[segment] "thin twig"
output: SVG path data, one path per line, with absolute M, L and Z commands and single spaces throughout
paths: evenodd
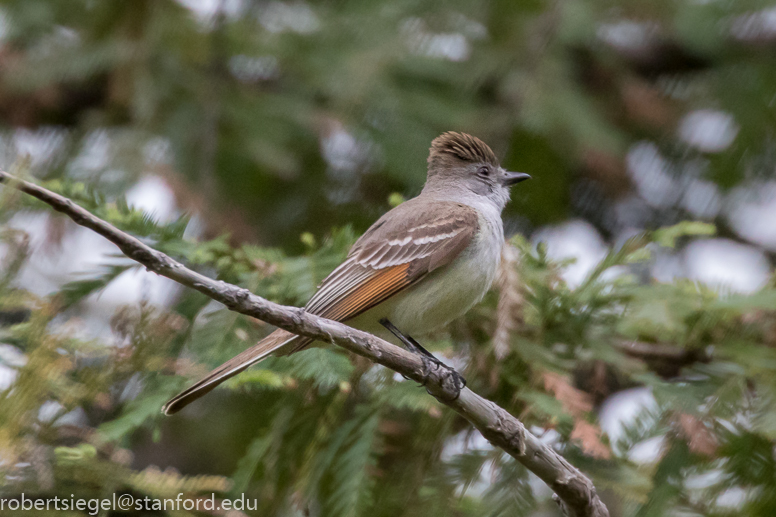
M 522 423 L 496 404 L 479 396 L 467 388 L 457 389 L 451 375 L 445 369 L 426 371 L 419 357 L 376 337 L 334 321 L 312 315 L 299 308 L 279 305 L 264 299 L 243 288 L 203 276 L 93 215 L 70 200 L 53 192 L 0 171 L 0 182 L 5 183 L 46 203 L 56 210 L 65 214 L 78 224 L 94 231 L 116 244 L 125 255 L 143 265 L 149 270 L 196 290 L 221 303 L 231 310 L 256 318 L 296 334 L 335 344 L 380 364 L 409 378 L 425 385 L 430 394 L 468 420 L 494 445 L 503 449 L 549 485 L 555 493 L 565 514 L 576 517 L 608 517 L 608 511 L 599 498 L 591 481 L 556 452 L 525 429 Z
M 642 361 L 653 371 L 664 378 L 672 378 L 680 375 L 682 369 L 695 363 L 708 363 L 711 359 L 711 354 L 707 349 L 699 348 L 681 348 L 676 346 L 636 341 L 614 343 L 615 347 L 627 355 Z

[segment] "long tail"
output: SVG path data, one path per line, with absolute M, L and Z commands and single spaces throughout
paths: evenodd
M 244 351 L 215 369 L 202 379 L 167 402 L 161 410 L 166 415 L 174 414 L 190 403 L 208 393 L 221 383 L 245 370 L 249 367 L 261 361 L 271 354 L 280 355 L 293 352 L 303 347 L 309 339 L 300 337 L 286 331 L 279 329 L 274 332 L 252 347 Z

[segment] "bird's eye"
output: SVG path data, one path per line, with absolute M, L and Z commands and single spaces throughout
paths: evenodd
M 490 168 L 486 166 L 483 166 L 479 168 L 477 172 L 479 176 L 489 176 L 490 172 Z

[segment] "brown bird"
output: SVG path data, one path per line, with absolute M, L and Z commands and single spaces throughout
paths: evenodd
M 311 314 L 338 321 L 396 342 L 397 339 L 428 360 L 438 361 L 407 335 L 426 333 L 446 324 L 462 315 L 483 298 L 495 278 L 504 241 L 501 213 L 509 198 L 509 187 L 531 177 L 527 174 L 504 171 L 490 147 L 479 139 L 468 134 L 446 132 L 433 141 L 430 150 L 426 185 L 419 195 L 389 211 L 370 227 L 351 249 L 345 261 L 324 280 L 304 309 Z M 222 382 L 271 355 L 288 355 L 308 347 L 313 340 L 279 329 L 255 345 L 222 365 L 168 402 L 163 409 L 164 414 L 173 414 L 213 389 Z

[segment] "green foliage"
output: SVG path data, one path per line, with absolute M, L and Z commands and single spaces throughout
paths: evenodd
M 4 0 L 0 6 L 0 163 L 7 170 L 17 153 L 17 170 L 202 273 L 241 285 L 275 302 L 302 306 L 369 223 L 420 190 L 429 142 L 443 130 L 467 130 L 491 143 L 507 169 L 529 172 L 535 179 L 516 188 L 504 216 L 507 230 L 531 230 L 572 217 L 583 217 L 613 240 L 636 227 L 638 236 L 614 246 L 577 287 L 564 282 L 564 262 L 552 261 L 545 248 L 517 237 L 509 305 L 490 295 L 465 318 L 430 338 L 436 349 L 465 362 L 463 374 L 473 389 L 511 411 L 593 479 L 615 516 L 690 515 L 771 517 L 776 495 L 776 280 L 754 294 L 732 294 L 686 279 L 661 284 L 644 274 L 656 251 L 716 235 L 745 240 L 724 214 L 698 217 L 683 202 L 698 183 L 724 191 L 774 177 L 773 38 L 754 14 L 773 8 L 767 1 L 494 1 L 224 2 L 49 0 Z M 257 516 L 447 516 L 548 515 L 557 510 L 545 491 L 517 461 L 477 440 L 469 425 L 428 396 L 423 388 L 340 350 L 315 348 L 288 358 L 273 358 L 239 375 L 172 419 L 161 416 L 159 406 L 179 389 L 271 332 L 269 326 L 229 312 L 197 293 L 184 290 L 164 309 L 145 304 L 121 308 L 112 316 L 89 314 L 89 304 L 135 264 L 114 254 L 46 295 L 24 289 L 31 257 L 52 252 L 72 227 L 52 213 L 45 246 L 32 246 L 16 217 L 50 211 L 42 203 L 4 187 L 0 193 L 0 368 L 15 378 L 0 395 L 0 497 L 68 495 L 95 497 L 124 492 L 160 497 L 246 494 L 262 501 Z M 707 152 L 679 137 L 682 116 L 699 109 L 719 110 L 731 116 L 737 132 L 727 148 Z M 676 192 L 656 206 L 641 197 L 626 154 L 637 142 L 653 145 Z M 610 395 L 635 386 L 649 390 L 656 404 L 641 409 L 616 438 L 601 434 L 597 409 Z M 182 211 L 165 221 L 128 205 L 125 194 L 145 174 L 165 179 Z M 643 36 L 646 47 L 620 47 L 601 35 L 620 30 Z M 223 13 L 196 16 L 183 4 L 218 4 Z M 650 442 L 660 444 L 654 458 L 639 461 L 632 453 Z M 617 216 L 627 202 L 636 199 L 634 220 Z M 94 333 L 95 317 L 109 331 Z M 739 35 L 748 26 L 757 38 Z
M 686 221 L 667 228 L 656 231 L 653 238 L 656 243 L 662 246 L 672 248 L 676 246 L 677 239 L 684 237 L 691 237 L 710 236 L 716 234 L 716 228 L 712 225 L 707 223 Z
M 613 205 L 629 180 L 622 160 L 631 142 L 654 140 L 677 172 L 690 165 L 726 189 L 749 177 L 771 175 L 772 92 L 776 79 L 766 45 L 730 33 L 770 3 L 763 1 L 717 3 L 615 2 L 470 2 L 396 1 L 386 8 L 380 1 L 278 5 L 247 1 L 221 15 L 197 17 L 174 0 L 142 1 L 137 9 L 78 0 L 8 0 L 2 4 L 8 59 L 0 93 L 0 111 L 9 126 L 64 129 L 48 159 L 34 162 L 34 172 L 51 178 L 74 177 L 117 196 L 142 173 L 175 171 L 185 182 L 175 180 L 193 206 L 206 204 L 208 219 L 221 230 L 302 251 L 299 234 L 325 235 L 331 227 L 351 223 L 362 231 L 380 211 L 421 188 L 428 142 L 442 130 L 460 129 L 483 135 L 503 153 L 506 168 L 531 172 L 541 183 L 523 185 L 507 216 L 527 218 L 534 226 L 561 220 L 572 214 L 571 184 Z M 698 109 L 721 109 L 732 116 L 738 128 L 735 143 L 722 152 L 707 153 L 678 143 L 673 133 L 682 114 Z M 644 22 L 643 47 L 628 49 L 600 36 L 613 25 Z M 322 152 L 321 137 L 345 130 L 360 147 L 333 160 Z M 97 141 L 109 164 L 84 159 L 85 151 Z
M 65 487 L 82 495 L 131 490 L 154 497 L 175 496 L 178 491 L 239 497 L 241 493 L 262 500 L 261 513 L 282 515 L 304 508 L 326 515 L 526 515 L 551 502 L 535 493 L 525 470 L 498 449 L 462 446 L 460 430 L 469 428 L 410 381 L 398 380 L 384 368 L 352 358 L 342 351 L 318 347 L 287 358 L 272 358 L 227 383 L 197 404 L 199 415 L 164 418 L 158 413 L 162 403 L 185 384 L 174 372 L 194 378 L 257 340 L 269 330 L 235 313 L 187 300 L 201 295 L 186 291 L 176 306 L 196 311 L 167 312 L 145 306 L 123 308 L 112 318 L 113 343 L 107 347 L 51 327 L 52 308 L 68 296 L 75 305 L 96 289 L 107 286 L 126 266 L 116 266 L 90 283 L 69 284 L 63 290 L 43 300 L 4 284 L 2 306 L 20 302 L 31 310 L 30 320 L 4 328 L 4 341 L 26 354 L 26 363 L 6 364 L 18 372 L 14 389 L 3 392 L 0 442 L 5 455 L 4 474 L 16 479 L 3 493 Z M 480 334 L 496 309 L 491 300 L 468 322 L 465 334 L 485 336 L 464 373 L 473 388 L 519 415 L 533 428 L 555 429 L 559 449 L 622 502 L 624 515 L 662 515 L 677 508 L 712 515 L 708 503 L 734 488 L 746 494 L 743 504 L 749 515 L 765 515 L 775 488 L 770 451 L 776 438 L 776 417 L 773 416 L 775 362 L 771 287 L 749 296 L 723 296 L 700 284 L 677 281 L 674 285 L 640 281 L 629 273 L 649 260 L 654 247 L 709 234 L 708 225 L 682 224 L 636 237 L 610 251 L 576 289 L 562 280 L 563 264 L 552 262 L 541 245 L 536 248 L 518 236 L 511 244 L 518 247 L 517 286 L 525 302 L 517 308 L 524 323 L 511 332 L 507 356 L 498 362 L 488 350 L 487 332 Z M 197 242 L 170 234 L 163 225 L 133 216 L 131 211 L 97 209 L 152 242 L 179 251 L 178 259 L 249 286 L 257 286 L 278 301 L 296 304 L 341 260 L 354 235 L 351 230 L 335 231 L 320 246 L 313 242 L 304 256 L 288 257 L 278 250 L 244 246 L 235 248 L 222 238 Z M 128 460 L 144 448 L 164 446 L 167 450 L 201 450 L 195 438 L 174 445 L 165 438 L 182 426 L 195 434 L 216 400 L 248 397 L 236 417 L 250 425 L 230 430 L 222 421 L 205 424 L 231 443 L 216 442 L 220 451 L 235 449 L 225 468 L 228 478 L 197 469 L 211 477 L 185 478 L 157 459 Z M 625 386 L 648 386 L 657 406 L 645 408 L 627 424 L 615 444 L 600 435 L 593 410 L 594 397 Z M 714 350 L 675 367 L 672 378 L 648 357 L 629 354 L 625 342 L 667 347 L 675 353 Z M 94 424 L 77 441 L 62 445 L 60 418 L 79 407 Z M 659 456 L 646 463 L 635 463 L 629 452 L 650 440 L 661 443 Z M 48 477 L 22 466 L 36 451 L 49 450 Z M 43 403 L 60 406 L 54 415 L 44 420 L 36 413 Z M 462 347 L 457 338 L 440 336 L 439 347 L 454 350 Z M 606 373 L 578 383 L 572 380 L 591 367 Z M 713 474 L 715 481 L 701 486 L 691 480 Z M 18 234 L 8 241 L 24 247 Z

